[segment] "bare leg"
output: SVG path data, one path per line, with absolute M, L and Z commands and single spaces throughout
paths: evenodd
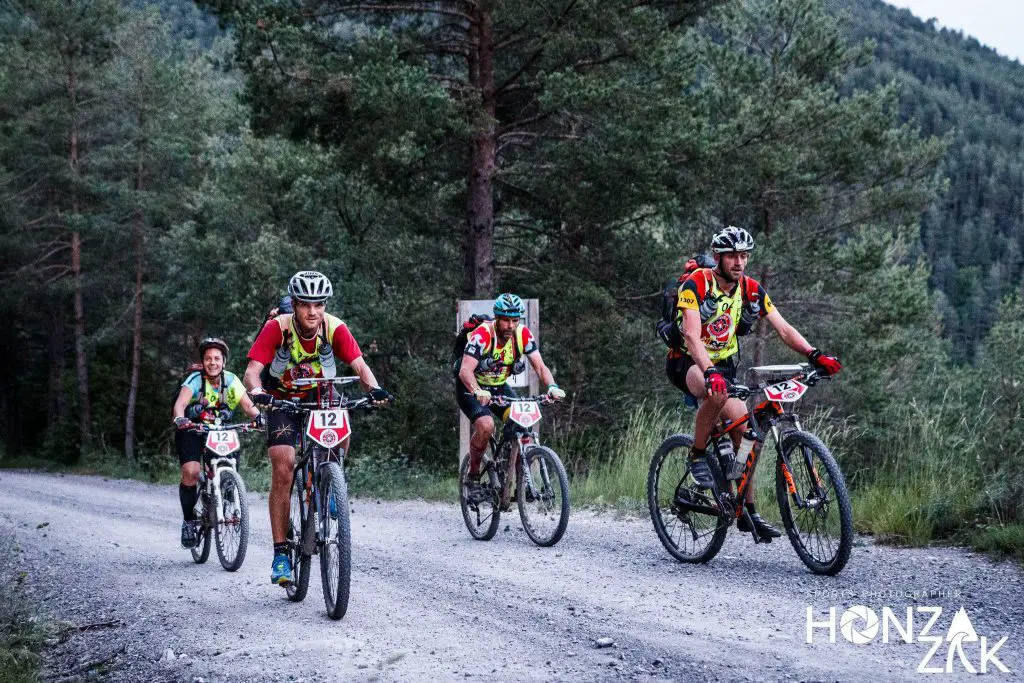
M 269 497 L 269 508 L 272 536 L 274 544 L 286 542 L 290 510 L 290 493 L 295 462 L 295 450 L 293 446 L 277 445 L 269 448 L 269 455 L 271 462 L 271 487 Z

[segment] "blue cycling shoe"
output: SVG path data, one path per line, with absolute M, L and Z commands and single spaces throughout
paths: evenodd
M 329 514 L 331 518 L 336 520 L 338 517 L 338 512 L 337 505 L 335 497 L 332 494 L 329 498 Z
M 271 583 L 279 585 L 287 585 L 293 583 L 293 578 L 291 562 L 288 556 L 284 554 L 276 554 L 273 559 L 272 566 Z

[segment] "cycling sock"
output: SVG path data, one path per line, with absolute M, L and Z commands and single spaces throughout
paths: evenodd
M 695 447 L 691 447 L 691 451 L 690 456 L 692 459 L 696 459 L 702 457 L 706 455 L 706 448 L 701 448 L 699 449 Z
M 484 450 L 484 448 L 479 448 L 470 443 L 469 452 L 470 463 L 469 466 L 469 477 L 478 477 L 480 473 L 480 467 Z
M 755 504 L 752 502 L 748 502 L 744 504 L 747 511 L 750 515 L 752 515 L 756 514 Z
M 184 519 L 186 521 L 194 521 L 196 517 L 194 508 L 198 499 L 198 486 L 194 485 L 189 487 L 179 483 L 179 497 Z
M 288 553 L 288 542 L 283 542 L 281 543 L 274 543 L 273 546 L 275 556 L 280 554 L 287 555 Z

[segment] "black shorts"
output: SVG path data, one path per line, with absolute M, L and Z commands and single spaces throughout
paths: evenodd
M 490 404 L 486 406 L 481 405 L 464 384 L 461 379 L 457 379 L 455 383 L 456 400 L 461 411 L 473 422 L 482 416 L 491 414 L 500 420 L 506 408 Z M 498 387 L 480 387 L 487 390 L 493 395 L 500 395 L 512 397 L 518 396 L 506 383 Z
M 179 463 L 183 465 L 188 462 L 201 462 L 204 449 L 205 449 L 205 434 L 201 434 L 190 430 L 175 430 L 175 447 L 179 459 Z
M 666 373 L 671 382 L 688 396 L 695 398 L 688 388 L 686 382 L 686 376 L 690 367 L 695 366 L 695 361 L 689 356 L 684 353 L 677 357 L 668 357 L 666 364 Z M 720 369 L 723 376 L 729 382 L 735 382 L 737 370 L 733 355 L 726 359 L 713 364 Z
M 267 430 L 267 447 L 283 445 L 299 448 L 300 444 L 301 431 L 304 425 L 301 415 L 277 409 L 271 409 L 266 412 Z

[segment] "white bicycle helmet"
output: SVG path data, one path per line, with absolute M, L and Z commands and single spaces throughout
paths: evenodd
M 728 226 L 723 229 L 714 235 L 711 245 L 713 252 L 718 253 L 752 251 L 754 247 L 754 240 L 751 234 L 745 229 L 733 226 Z
M 299 271 L 289 280 L 288 292 L 292 299 L 308 302 L 324 302 L 333 295 L 333 289 L 330 280 L 320 272 L 314 271 Z

